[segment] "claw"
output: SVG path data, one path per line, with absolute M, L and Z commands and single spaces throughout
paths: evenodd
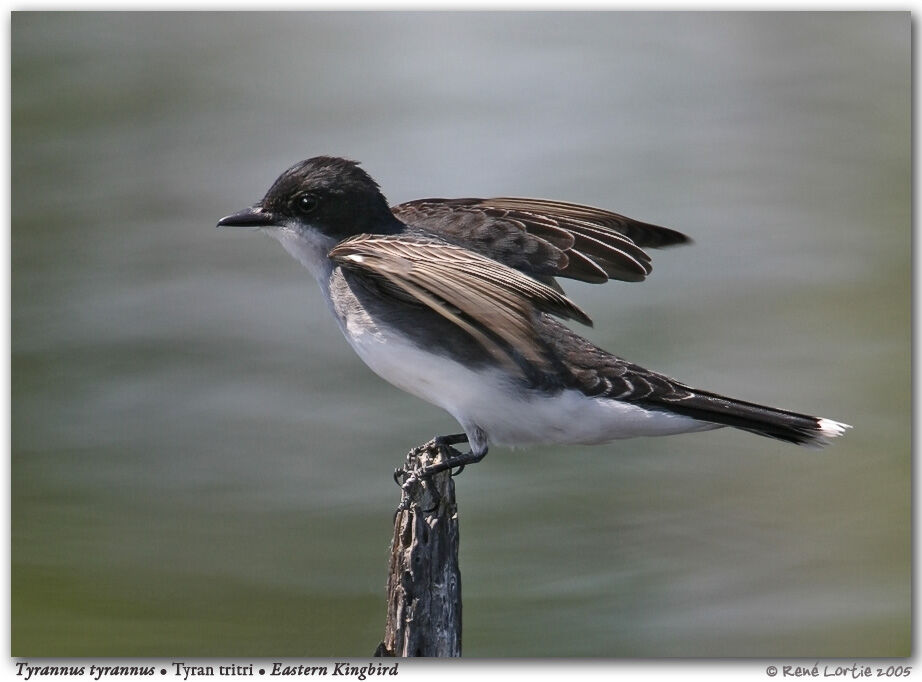
M 394 470 L 393 479 L 402 491 L 402 499 L 397 511 L 408 509 L 410 504 L 410 487 L 415 484 L 420 484 L 429 487 L 435 503 L 432 509 L 424 510 L 428 512 L 432 511 L 438 507 L 441 501 L 439 493 L 431 483 L 431 477 L 439 473 L 448 471 L 451 478 L 460 475 L 464 470 L 466 465 L 481 461 L 488 454 L 485 446 L 480 454 L 472 452 L 462 453 L 451 446 L 464 442 L 468 442 L 467 434 L 453 434 L 445 436 L 437 436 L 427 443 L 414 449 L 411 454 L 435 447 L 440 451 L 441 459 L 436 463 L 420 468 L 415 468 L 411 470 L 400 468 Z
M 433 438 L 431 442 L 435 445 L 440 448 L 444 446 L 451 446 L 468 442 L 468 438 L 465 432 L 460 434 L 453 434 L 442 436 L 437 436 Z

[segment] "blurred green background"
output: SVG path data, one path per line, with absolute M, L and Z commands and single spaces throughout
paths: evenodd
M 453 13 L 125 14 L 16 12 L 12 16 L 12 650 L 13 656 L 363 656 L 372 654 L 383 632 L 386 561 L 397 491 L 390 474 L 412 445 L 456 428 L 449 416 L 385 384 L 361 364 L 340 336 L 310 276 L 271 239 L 214 230 L 216 219 L 258 200 L 279 171 L 321 152 L 360 159 L 393 203 L 426 196 L 536 195 L 596 205 L 685 231 L 696 244 L 655 253 L 655 273 L 645 284 L 566 285 L 597 323 L 588 336 L 619 355 L 707 389 L 846 421 L 856 427 L 830 449 L 815 452 L 729 430 L 592 447 L 498 450 L 458 478 L 466 656 L 711 656 L 860 657 L 909 655 L 911 615 L 910 283 L 911 259 L 910 14 Z

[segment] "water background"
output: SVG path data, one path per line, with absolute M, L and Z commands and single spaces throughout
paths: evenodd
M 459 479 L 465 654 L 471 657 L 906 656 L 911 648 L 910 286 L 911 262 L 910 20 L 908 14 L 469 13 L 187 14 L 14 13 L 12 19 L 12 653 L 16 656 L 370 656 L 382 636 L 387 552 L 398 493 L 389 476 L 410 446 L 457 428 L 449 416 L 385 384 L 360 363 L 340 336 L 307 272 L 268 238 L 214 230 L 215 220 L 258 199 L 281 169 L 325 152 L 360 159 L 393 203 L 428 196 L 540 196 L 597 205 L 687 232 L 696 244 L 654 253 L 655 272 L 645 284 L 564 285 L 597 324 L 586 335 L 619 355 L 704 388 L 841 420 L 856 427 L 832 448 L 818 453 L 728 430 L 591 447 L 496 449 Z

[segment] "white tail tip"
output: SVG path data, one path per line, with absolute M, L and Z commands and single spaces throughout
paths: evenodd
M 818 423 L 818 427 L 820 431 L 825 437 L 830 438 L 838 437 L 844 434 L 846 430 L 852 428 L 851 425 L 824 418 L 820 418 Z

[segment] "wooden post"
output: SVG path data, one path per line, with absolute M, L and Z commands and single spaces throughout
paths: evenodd
M 387 615 L 384 639 L 375 651 L 375 656 L 418 657 L 459 657 L 461 653 L 461 578 L 458 563 L 459 528 L 453 482 L 449 471 L 436 474 L 429 480 L 414 479 L 412 472 L 441 460 L 440 449 L 431 441 L 408 452 L 403 479 L 402 498 L 395 515 L 387 589 Z

